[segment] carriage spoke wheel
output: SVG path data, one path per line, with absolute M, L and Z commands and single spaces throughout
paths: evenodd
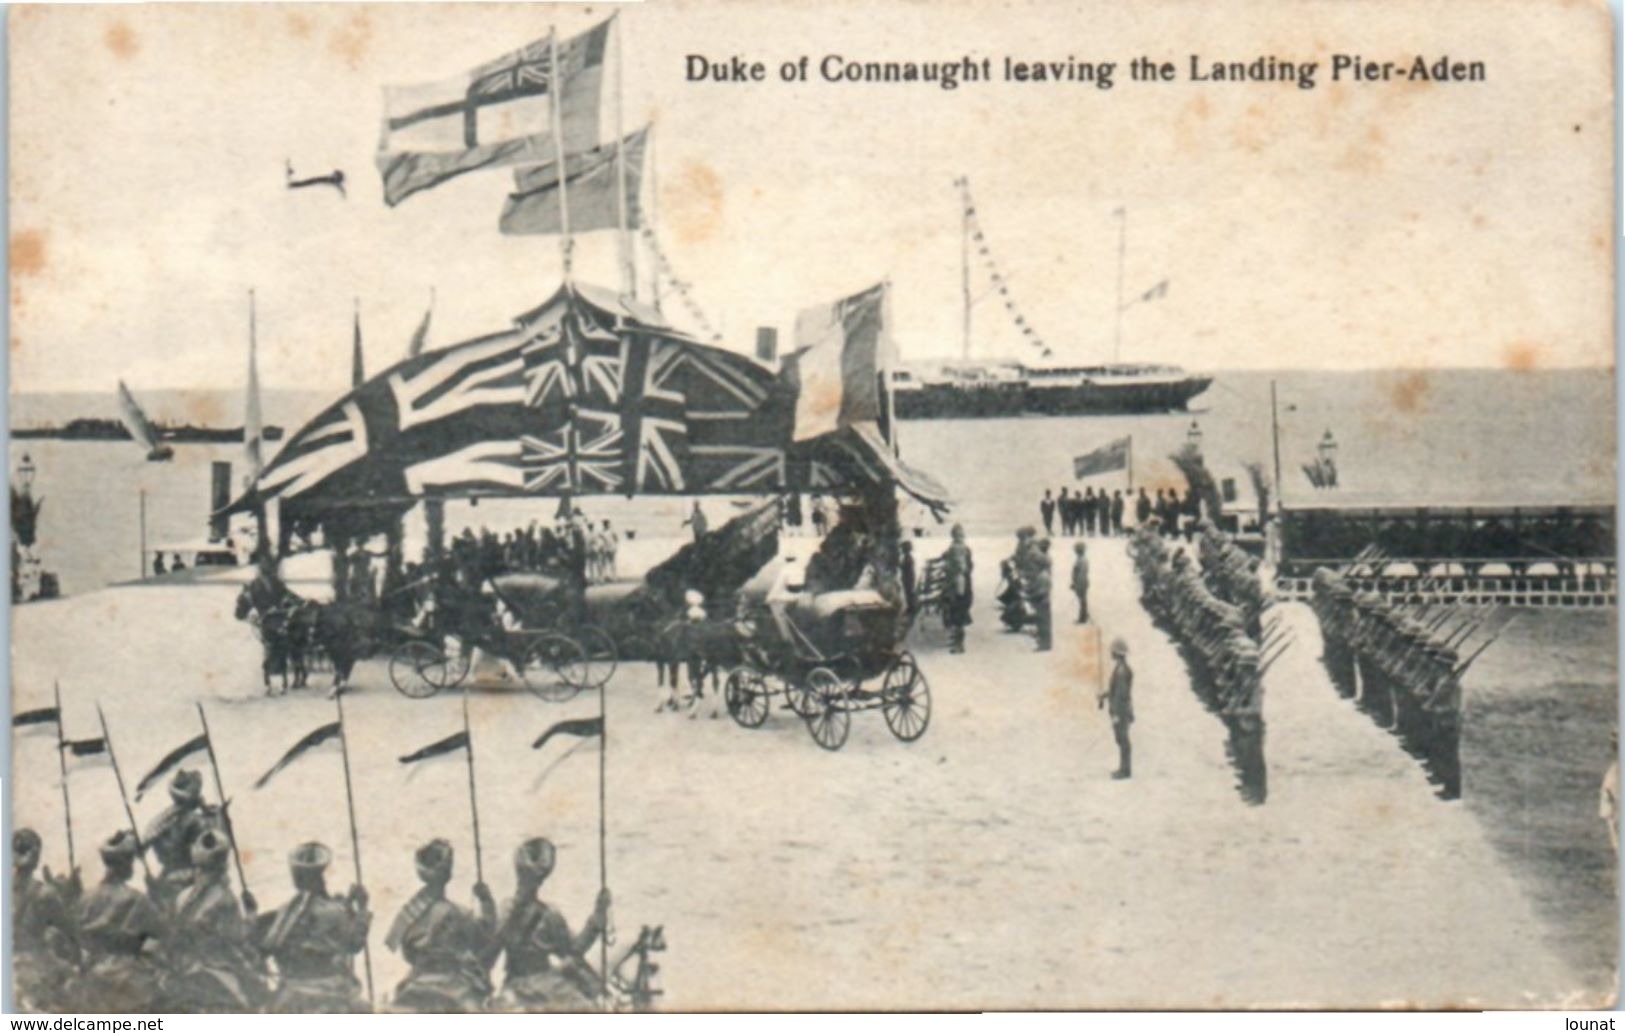
M 740 726 L 748 728 L 758 728 L 766 721 L 769 709 L 769 699 L 763 675 L 753 667 L 743 665 L 733 669 L 727 677 L 724 688 L 726 702 L 729 713 Z
M 817 708 L 817 713 L 806 718 L 808 729 L 817 744 L 827 750 L 838 750 L 844 745 L 850 730 L 850 711 L 846 708 L 845 691 L 839 678 L 827 668 L 817 667 L 807 675 L 806 686 Z
M 931 712 L 931 696 L 928 682 L 910 653 L 903 651 L 887 671 L 881 689 L 883 715 L 889 729 L 896 738 L 904 742 L 913 742 L 923 735 L 929 723 Z
M 603 630 L 595 626 L 585 626 L 571 633 L 585 652 L 586 668 L 584 675 L 584 688 L 600 688 L 610 680 L 618 666 L 619 654 L 615 641 Z
M 581 645 L 568 636 L 550 632 L 538 635 L 525 651 L 521 666 L 521 674 L 527 688 L 538 697 L 549 702 L 562 702 L 571 699 L 587 684 L 586 675 L 588 668 L 587 656 Z
M 807 682 L 790 679 L 785 682 L 785 693 L 786 701 L 791 710 L 804 719 L 810 719 L 820 714 L 822 710 L 822 703 L 817 694 L 812 690 Z
M 414 639 L 404 643 L 392 654 L 389 664 L 389 673 L 392 684 L 401 694 L 414 699 L 422 699 L 434 696 L 445 683 L 447 664 L 445 654 L 431 643 Z

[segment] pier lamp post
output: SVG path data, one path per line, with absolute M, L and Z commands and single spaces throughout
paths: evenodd
M 1204 435 L 1197 420 L 1193 420 L 1186 434 L 1186 441 L 1188 446 L 1195 452 L 1200 454 L 1202 449 L 1202 444 Z
M 37 472 L 37 468 L 28 453 L 24 453 L 22 457 L 16 472 L 16 479 L 24 494 L 29 494 Z

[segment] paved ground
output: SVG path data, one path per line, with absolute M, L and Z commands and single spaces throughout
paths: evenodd
M 1100 635 L 1126 637 L 1137 674 L 1136 778 L 1114 783 L 1111 727 L 1095 705 L 1097 628 L 1059 624 L 1055 652 L 1037 655 L 1029 638 L 1000 634 L 990 606 L 1001 542 L 977 541 L 979 603 L 968 654 L 948 655 L 934 627 L 917 646 L 935 696 L 931 728 L 917 744 L 893 742 L 878 713 L 858 716 L 844 751 L 825 753 L 787 713 L 750 732 L 728 720 L 656 714 L 652 671 L 628 667 L 609 686 L 609 867 L 623 940 L 642 922 L 664 923 L 672 950 L 661 960 L 668 1007 L 892 1008 L 1530 1005 L 1568 1000 L 1578 984 L 1467 809 L 1437 800 L 1416 764 L 1324 682 L 1312 617 L 1294 608 L 1299 644 L 1268 676 L 1270 800 L 1261 808 L 1242 802 L 1223 749 L 1224 728 L 1190 692 L 1177 654 L 1138 607 L 1121 545 L 1098 545 L 1094 557 Z M 333 716 L 319 692 L 272 700 L 258 695 L 256 643 L 229 615 L 234 585 L 127 588 L 20 609 L 16 617 L 17 709 L 40 705 L 61 679 L 71 736 L 95 734 L 95 700 L 103 702 L 122 763 L 137 773 L 196 730 L 195 700 L 208 708 L 253 887 L 266 904 L 288 894 L 284 856 L 300 840 L 319 837 L 336 847 L 335 882 L 347 882 L 351 860 L 337 753 L 310 757 L 258 793 L 248 787 L 297 737 Z M 460 728 L 460 700 L 400 698 L 377 663 L 363 666 L 347 704 L 366 880 L 378 911 L 374 963 L 380 994 L 403 973 L 380 943 L 389 918 L 414 888 L 410 849 L 435 834 L 457 843 L 460 892 L 474 876 L 465 767 L 453 760 L 406 773 L 394 758 Z M 499 896 L 512 889 L 511 851 L 527 834 L 550 834 L 562 849 L 550 897 L 578 922 L 596 890 L 596 748 L 555 745 L 539 756 L 528 744 L 551 721 L 595 711 L 594 698 L 548 706 L 513 688 L 484 688 L 472 697 L 486 872 Z M 61 804 L 49 742 L 23 736 L 15 749 L 15 820 L 46 832 L 48 863 L 62 864 Z M 88 770 L 70 776 L 81 858 L 122 819 L 111 776 Z M 137 807 L 144 822 L 164 803 L 152 797 Z

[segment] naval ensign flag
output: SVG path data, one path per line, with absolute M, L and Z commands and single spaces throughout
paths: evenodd
M 598 142 L 601 79 L 609 27 L 607 21 L 558 45 L 559 75 L 552 66 L 551 35 L 452 78 L 436 82 L 386 88 L 384 123 L 376 162 L 383 181 L 385 202 L 393 206 L 415 193 L 472 171 L 548 161 L 557 153 L 552 133 L 560 132 L 565 152 L 590 148 Z M 552 125 L 550 91 L 559 88 L 560 126 Z

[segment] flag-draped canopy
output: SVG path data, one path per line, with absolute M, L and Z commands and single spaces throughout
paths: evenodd
M 946 506 L 947 494 L 932 478 L 901 463 L 873 425 L 846 426 L 808 441 L 792 442 L 796 405 L 794 378 L 777 375 L 746 356 L 699 343 L 663 325 L 656 313 L 586 284 L 568 284 L 506 331 L 408 358 L 341 396 L 292 436 L 228 512 L 248 511 L 276 499 L 287 517 L 318 520 L 354 506 L 393 510 L 425 497 L 760 494 L 784 491 L 840 491 L 895 483 L 934 508 Z

